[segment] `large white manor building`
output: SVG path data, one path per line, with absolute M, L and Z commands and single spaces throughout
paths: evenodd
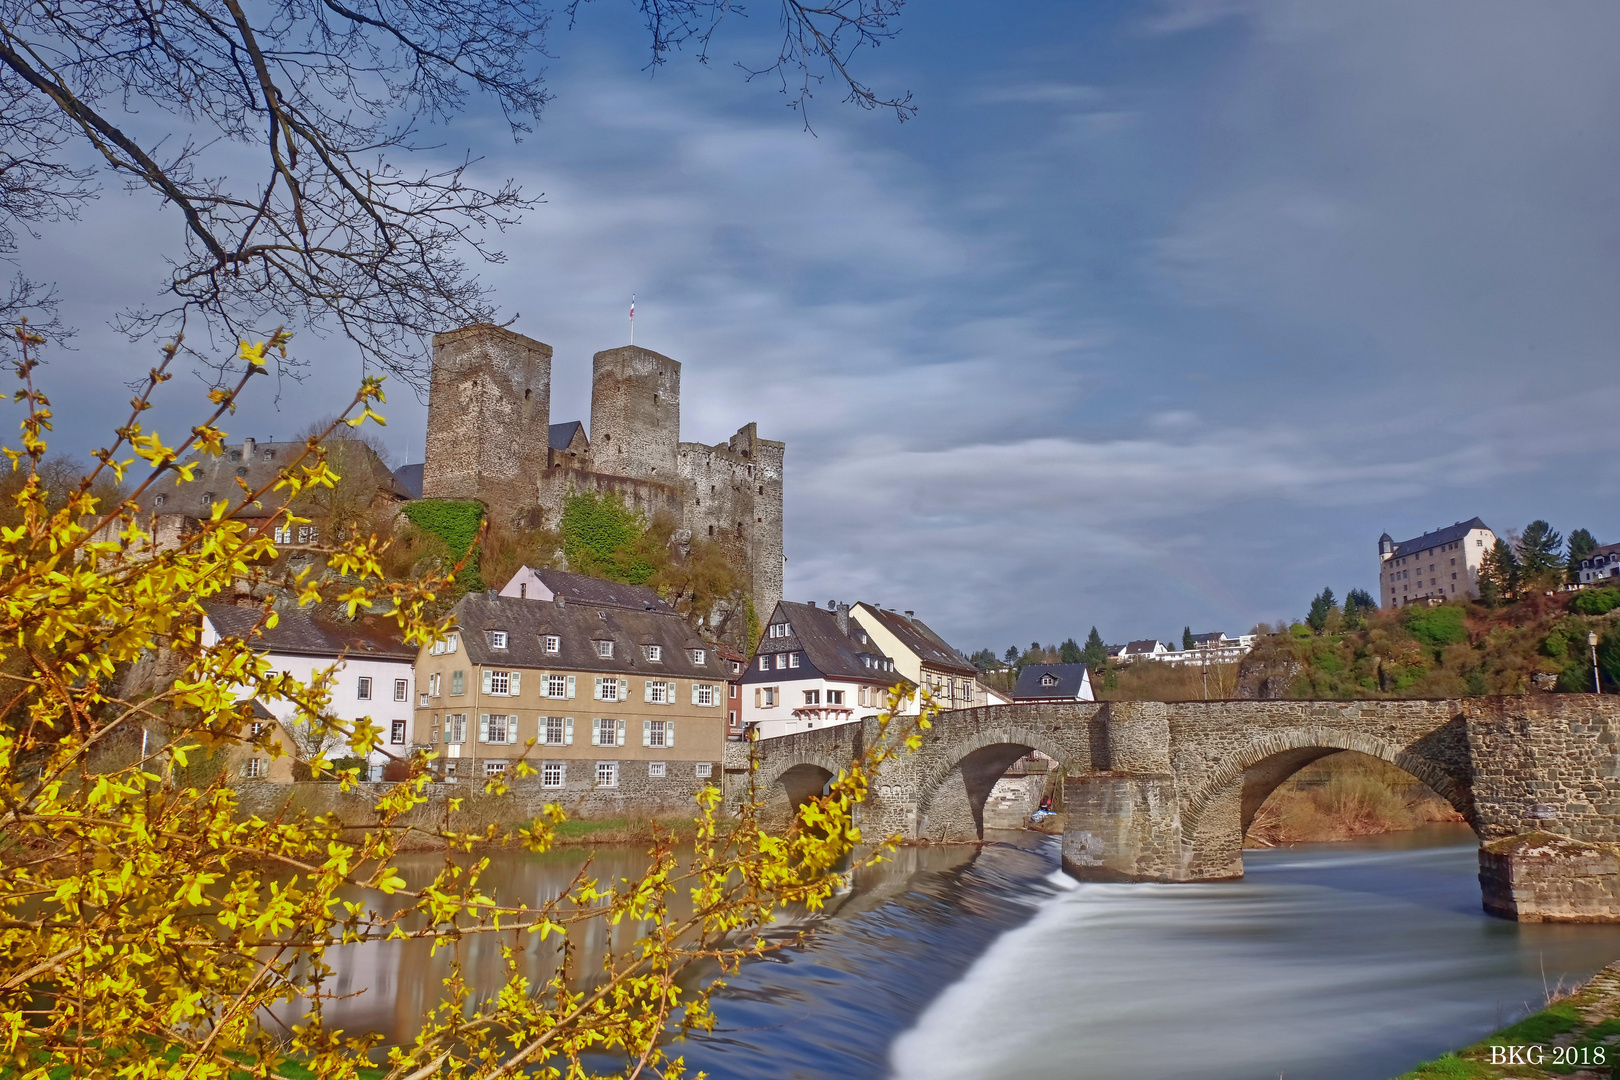
M 1484 556 L 1495 544 L 1495 534 L 1476 517 L 1405 541 L 1395 543 L 1387 532 L 1379 538 L 1380 580 L 1380 605 L 1386 608 L 1396 608 L 1416 602 L 1432 602 L 1459 597 L 1478 597 L 1478 575 Z

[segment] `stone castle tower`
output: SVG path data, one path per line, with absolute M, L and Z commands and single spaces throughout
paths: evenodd
M 549 423 L 552 347 L 509 330 L 483 323 L 434 336 L 422 495 L 426 498 L 481 500 L 494 516 L 522 524 L 556 525 L 569 494 L 610 492 L 650 518 L 664 512 L 676 520 L 680 538 L 701 537 L 719 542 L 750 578 L 750 594 L 761 621 L 781 598 L 783 585 L 783 443 L 759 439 L 755 423 L 744 426 L 726 442 L 714 446 L 680 441 L 680 362 L 634 345 L 595 354 L 589 435 L 578 422 Z

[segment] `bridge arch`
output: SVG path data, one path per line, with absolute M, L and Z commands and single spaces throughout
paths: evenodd
M 840 758 L 833 754 L 809 752 L 773 757 L 756 772 L 757 789 L 773 818 L 790 818 L 797 807 L 823 791 L 827 783 L 849 764 L 848 756 Z
M 1468 778 L 1410 748 L 1367 733 L 1315 726 L 1270 732 L 1248 742 L 1218 761 L 1202 785 L 1181 800 L 1181 830 L 1184 841 L 1196 844 L 1213 804 L 1236 787 L 1242 789 L 1238 841 L 1246 832 L 1256 810 L 1283 781 L 1313 761 L 1341 751 L 1356 751 L 1396 766 L 1427 785 L 1450 803 L 1477 832 L 1479 823 Z
M 982 839 L 984 806 L 994 785 L 1012 764 L 1032 751 L 1038 751 L 1057 762 L 1060 769 L 1066 770 L 1072 766 L 1070 749 L 1038 730 L 1018 725 L 1006 725 L 993 728 L 975 730 L 951 742 L 919 778 L 915 820 L 915 836 L 923 839 L 929 830 L 930 813 L 958 775 L 974 834 Z

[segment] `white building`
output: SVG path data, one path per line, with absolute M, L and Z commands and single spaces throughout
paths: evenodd
M 1578 568 L 1580 583 L 1584 585 L 1604 583 L 1620 586 L 1620 563 L 1620 544 L 1611 544 L 1598 547 L 1588 556 L 1582 560 Z
M 1387 532 L 1379 538 L 1379 601 L 1384 608 L 1396 608 L 1416 602 L 1431 603 L 1460 597 L 1477 598 L 1480 567 L 1485 555 L 1496 543 L 1496 535 L 1476 517 L 1402 542 L 1396 543 Z
M 1251 634 L 1228 636 L 1223 631 L 1193 635 L 1191 648 L 1159 655 L 1153 658 L 1176 665 L 1197 666 L 1239 662 L 1253 647 L 1257 637 Z
M 868 632 L 851 620 L 849 606 L 840 603 L 828 611 L 815 605 L 779 602 L 762 631 L 761 640 L 740 681 L 743 719 L 762 739 L 851 722 L 881 711 L 889 686 L 911 682 L 898 672 L 894 660 L 879 649 Z M 917 711 L 914 698 L 908 711 Z
M 372 777 L 376 779 L 389 754 L 405 758 L 412 743 L 415 647 L 403 643 L 394 624 L 384 627 L 317 621 L 306 608 L 279 610 L 275 628 L 259 627 L 263 612 L 257 607 L 207 605 L 203 629 L 203 645 L 212 646 L 224 635 L 245 638 L 263 651 L 273 670 L 307 683 L 316 672 L 337 666 L 331 690 L 331 714 L 346 722 L 367 719 L 383 729 L 382 740 L 388 754 L 377 748 L 369 756 Z M 273 779 L 292 779 L 286 758 L 273 763 L 250 756 L 242 764 L 243 775 Z M 296 709 L 290 702 L 259 699 L 258 706 L 290 730 L 295 727 Z M 342 744 L 325 749 L 328 761 L 350 753 Z

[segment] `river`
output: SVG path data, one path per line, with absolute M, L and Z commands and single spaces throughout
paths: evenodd
M 799 948 L 745 966 L 716 1001 L 720 1030 L 681 1048 L 690 1066 L 717 1078 L 895 1078 L 899 1080 L 1063 1080 L 1131 1078 L 1382 1080 L 1512 1021 L 1545 1002 L 1546 989 L 1584 978 L 1620 955 L 1620 926 L 1525 926 L 1488 918 L 1479 910 L 1475 843 L 1465 826 L 1435 826 L 1361 841 L 1246 852 L 1243 880 L 1199 885 L 1077 884 L 1060 873 L 1056 839 L 1016 833 L 983 848 L 908 849 L 892 864 L 863 875 L 853 895 Z M 341 992 L 366 991 L 340 1004 L 330 1019 L 403 1038 L 435 993 L 438 965 L 399 944 L 333 953 Z M 560 853 L 540 858 L 514 856 L 492 870 L 496 887 L 535 897 L 565 884 L 579 858 Z M 597 869 L 633 871 L 637 854 L 599 852 Z M 471 975 L 497 977 L 494 957 L 467 956 Z

